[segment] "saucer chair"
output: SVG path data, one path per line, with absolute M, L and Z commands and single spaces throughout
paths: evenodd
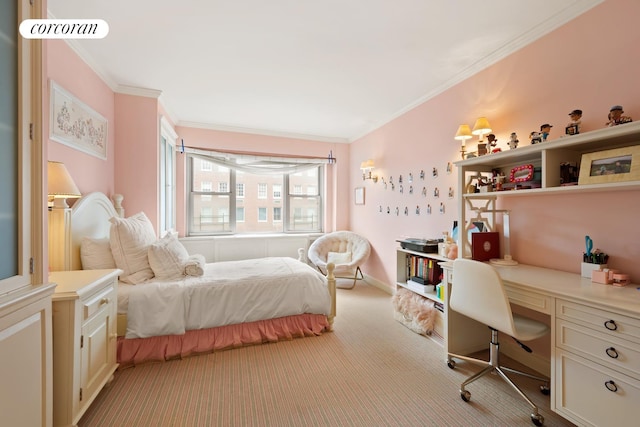
M 335 263 L 335 269 L 334 273 L 336 278 L 347 279 L 353 279 L 353 285 L 346 289 L 353 289 L 357 281 L 364 278 L 360 266 L 366 262 L 370 254 L 370 245 L 367 239 L 353 232 L 347 231 L 337 231 L 325 234 L 314 241 L 310 246 L 307 254 L 309 261 L 315 265 L 322 274 L 326 276 L 328 263 Z

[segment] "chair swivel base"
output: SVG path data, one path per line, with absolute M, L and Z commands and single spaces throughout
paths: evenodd
M 460 387 L 460 395 L 463 401 L 470 402 L 471 394 L 465 387 L 476 380 L 490 373 L 496 373 L 520 395 L 532 408 L 532 412 L 530 416 L 532 423 L 537 426 L 542 426 L 544 422 L 544 417 L 538 412 L 538 408 L 514 382 L 507 376 L 505 372 L 509 372 L 545 382 L 545 384 L 539 388 L 543 394 L 548 395 L 549 391 L 548 379 L 543 377 L 538 376 L 509 368 L 499 366 L 499 354 L 498 331 L 491 328 L 492 336 L 490 346 L 490 360 L 486 361 L 465 356 L 454 355 L 450 354 L 447 364 L 452 370 L 455 366 L 455 362 L 450 357 L 454 357 L 474 363 L 484 365 L 484 369 L 473 375 L 463 382 Z

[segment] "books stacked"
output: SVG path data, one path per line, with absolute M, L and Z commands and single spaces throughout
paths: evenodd
M 406 257 L 407 266 L 406 264 L 406 277 L 417 285 L 425 286 L 433 291 L 433 286 L 441 282 L 442 274 L 442 269 L 438 263 L 438 262 L 430 258 L 422 257 L 414 255 L 410 255 Z

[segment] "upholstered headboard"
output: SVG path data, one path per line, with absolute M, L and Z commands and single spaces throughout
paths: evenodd
M 82 269 L 80 254 L 80 246 L 83 237 L 100 238 L 109 238 L 110 228 L 111 223 L 109 219 L 115 216 L 123 216 L 123 211 L 120 204 L 122 200 L 122 196 L 118 195 L 114 195 L 114 199 L 118 205 L 118 212 L 109 198 L 105 194 L 98 192 L 93 192 L 85 195 L 76 202 L 72 208 L 71 219 L 71 266 L 72 270 L 78 270 Z

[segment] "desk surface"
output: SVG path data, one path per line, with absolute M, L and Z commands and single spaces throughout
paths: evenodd
M 512 266 L 494 266 L 503 280 L 510 285 L 522 288 L 528 291 L 594 304 L 600 308 L 613 310 L 617 312 L 626 312 L 632 315 L 640 315 L 640 285 L 630 284 L 624 287 L 620 287 L 592 282 L 590 278 L 585 278 L 578 274 L 522 264 Z M 453 262 L 440 263 L 445 268 L 453 268 Z

